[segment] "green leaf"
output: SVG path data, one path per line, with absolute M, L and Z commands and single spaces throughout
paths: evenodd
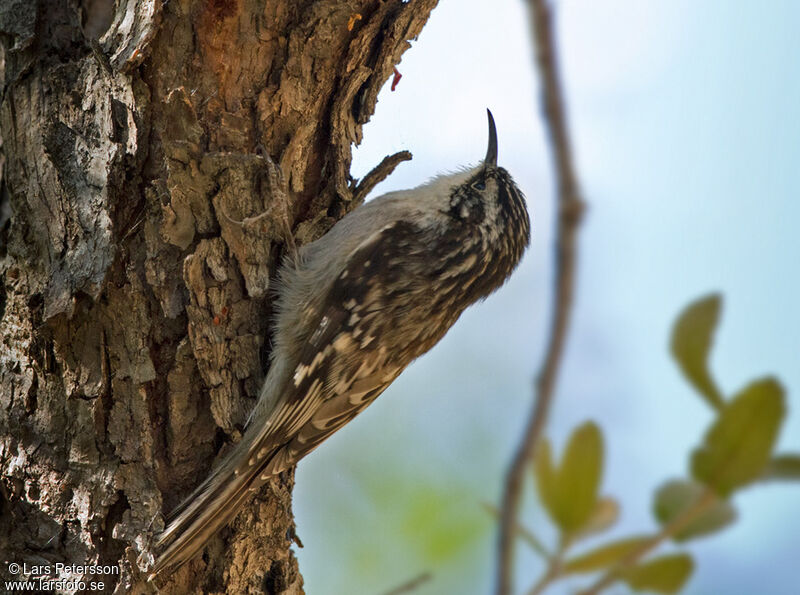
M 763 479 L 776 480 L 800 480 L 800 454 L 787 454 L 783 455 L 775 455 L 769 462 L 764 473 Z
M 619 517 L 620 506 L 616 500 L 610 497 L 602 497 L 597 500 L 595 508 L 589 518 L 580 531 L 580 535 L 583 536 L 601 532 L 606 530 L 615 524 Z
M 668 524 L 698 501 L 706 489 L 700 484 L 687 480 L 672 480 L 661 486 L 656 493 L 654 500 L 654 514 L 662 525 Z M 736 519 L 736 512 L 732 505 L 726 500 L 718 500 L 707 511 L 687 525 L 673 536 L 674 540 L 680 542 L 719 531 Z
M 611 542 L 591 550 L 564 563 L 563 570 L 564 574 L 589 573 L 611 567 L 615 565 L 651 541 L 653 537 L 645 536 L 636 536 Z
M 692 573 L 694 566 L 691 556 L 682 553 L 678 554 L 660 556 L 638 565 L 628 570 L 622 575 L 622 579 L 635 591 L 651 591 L 666 594 L 671 594 L 679 592 Z
M 711 406 L 719 410 L 724 404 L 724 400 L 708 369 L 708 356 L 719 317 L 721 298 L 718 294 L 712 294 L 690 304 L 679 316 L 673 327 L 670 347 L 673 355 L 686 378 L 700 393 Z
M 587 422 L 576 429 L 571 436 L 566 447 L 560 466 L 554 469 L 549 443 L 544 441 L 539 446 L 535 463 L 537 482 L 541 499 L 552 519 L 566 535 L 579 531 L 588 522 L 596 507 L 602 470 L 603 448 L 602 434 L 596 424 Z
M 759 478 L 766 469 L 785 410 L 783 389 L 775 379 L 767 378 L 753 383 L 741 391 L 722 409 L 718 418 L 706 434 L 703 445 L 694 451 L 691 463 L 693 477 L 710 486 L 720 495 L 726 496 L 734 490 Z
M 579 530 L 588 522 L 596 506 L 603 462 L 603 442 L 601 432 L 597 425 L 588 421 L 574 431 L 567 445 L 560 468 L 558 478 L 562 512 L 559 524 L 563 530 L 569 532 Z
M 558 491 L 556 471 L 553 464 L 550 442 L 547 438 L 542 438 L 537 446 L 536 451 L 534 465 L 534 469 L 539 496 L 545 508 L 552 519 L 556 518 L 559 496 Z

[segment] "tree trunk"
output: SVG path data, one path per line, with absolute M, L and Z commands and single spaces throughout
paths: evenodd
M 378 92 L 426 21 L 437 0 L 270 1 L 231 0 L 4 0 L 0 6 L 0 395 L 0 555 L 2 580 L 25 578 L 10 563 L 27 564 L 28 577 L 103 581 L 103 592 L 150 592 L 145 576 L 163 516 L 201 481 L 214 463 L 239 438 L 266 371 L 269 351 L 270 283 L 287 244 L 313 241 L 356 204 L 407 154 L 391 157 L 359 184 L 350 178 L 351 143 L 361 141 L 361 128 L 373 112 Z M 302 580 L 290 547 L 295 538 L 291 504 L 293 475 L 290 471 L 268 486 L 195 560 L 160 585 L 163 592 L 302 593 Z M 281 165 L 288 194 L 268 176 L 264 162 L 270 157 Z M 106 564 L 112 569 L 63 569 L 55 564 Z

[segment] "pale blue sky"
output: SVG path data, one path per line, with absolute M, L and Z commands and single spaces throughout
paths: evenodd
M 620 498 L 624 513 L 615 534 L 653 529 L 649 508 L 652 491 L 661 481 L 685 473 L 687 454 L 699 440 L 712 415 L 680 377 L 665 348 L 672 319 L 687 302 L 712 290 L 724 293 L 725 307 L 712 363 L 722 388 L 731 392 L 763 373 L 777 374 L 788 391 L 790 413 L 779 443 L 785 449 L 800 450 L 800 278 L 798 274 L 800 203 L 800 2 L 574 0 L 558 2 L 558 35 L 578 166 L 589 208 L 580 240 L 580 269 L 574 322 L 549 433 L 559 446 L 572 427 L 591 417 L 605 429 L 608 456 L 603 490 Z M 494 527 L 478 504 L 498 499 L 501 478 L 530 407 L 531 381 L 542 351 L 549 308 L 553 191 L 550 164 L 539 111 L 522 1 L 443 0 L 399 66 L 403 77 L 394 94 L 386 86 L 354 161 L 353 175 L 363 175 L 386 154 L 409 148 L 415 156 L 378 189 L 378 193 L 419 184 L 436 173 L 480 160 L 486 150 L 485 107 L 491 107 L 498 123 L 500 163 L 514 175 L 528 198 L 534 229 L 533 244 L 518 273 L 499 293 L 467 312 L 437 348 L 413 365 L 373 406 L 299 465 L 295 498 L 298 529 L 307 547 L 298 553 L 309 594 L 378 594 L 428 569 L 435 579 L 417 593 L 487 593 L 494 566 Z M 743 492 L 734 499 L 742 518 L 726 532 L 688 545 L 699 561 L 687 593 L 790 595 L 800 580 L 794 567 L 800 546 L 800 522 L 796 520 L 800 485 L 768 485 Z M 445 524 L 469 517 L 469 546 L 437 564 L 427 563 L 425 527 L 409 524 L 408 506 L 419 488 L 447 495 Z M 520 586 L 529 586 L 541 570 L 535 558 L 520 548 Z M 547 524 L 529 492 L 525 520 L 547 536 Z

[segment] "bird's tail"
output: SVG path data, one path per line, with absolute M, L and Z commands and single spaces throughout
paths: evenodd
M 159 536 L 156 545 L 158 553 L 155 565 L 150 572 L 149 580 L 153 580 L 159 574 L 166 570 L 174 571 L 195 556 L 215 533 L 232 520 L 247 500 L 265 481 L 266 465 L 249 465 L 247 460 L 248 450 L 240 445 L 218 469 L 170 514 L 167 527 Z

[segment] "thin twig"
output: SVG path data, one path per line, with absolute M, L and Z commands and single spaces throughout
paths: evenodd
M 633 566 L 658 546 L 684 529 L 710 509 L 719 499 L 712 490 L 707 488 L 694 504 L 675 517 L 672 521 L 662 527 L 660 531 L 617 563 L 602 576 L 589 588 L 579 593 L 579 595 L 596 595 L 619 580 L 625 570 Z
M 558 578 L 558 574 L 556 572 L 556 567 L 551 564 L 547 568 L 546 572 L 542 575 L 535 585 L 528 591 L 527 595 L 541 595 L 550 584 Z
M 505 480 L 500 529 L 496 594 L 508 595 L 512 592 L 513 578 L 514 539 L 525 473 L 542 433 L 551 407 L 558 370 L 566 339 L 573 297 L 576 254 L 577 230 L 584 207 L 574 169 L 556 57 L 550 10 L 545 0 L 528 0 L 544 104 L 544 113 L 551 144 L 558 183 L 558 219 L 555 256 L 556 276 L 554 286 L 554 309 L 546 354 L 536 381 L 536 400 L 532 413 Z
M 562 576 L 564 561 L 564 557 L 570 544 L 569 540 L 562 540 L 556 552 L 549 561 L 546 571 L 528 592 L 527 595 L 541 595 L 550 584 Z
M 373 188 L 389 176 L 399 164 L 412 159 L 412 154 L 405 150 L 385 157 L 378 165 L 365 175 L 363 179 L 358 183 L 353 192 L 352 207 L 350 210 L 361 204 L 366 197 Z
M 529 544 L 531 548 L 545 560 L 550 561 L 553 556 L 539 538 L 529 529 L 520 522 L 516 523 L 516 531 L 517 535 Z M 489 502 L 483 502 L 483 507 L 498 521 L 501 517 L 501 510 Z

